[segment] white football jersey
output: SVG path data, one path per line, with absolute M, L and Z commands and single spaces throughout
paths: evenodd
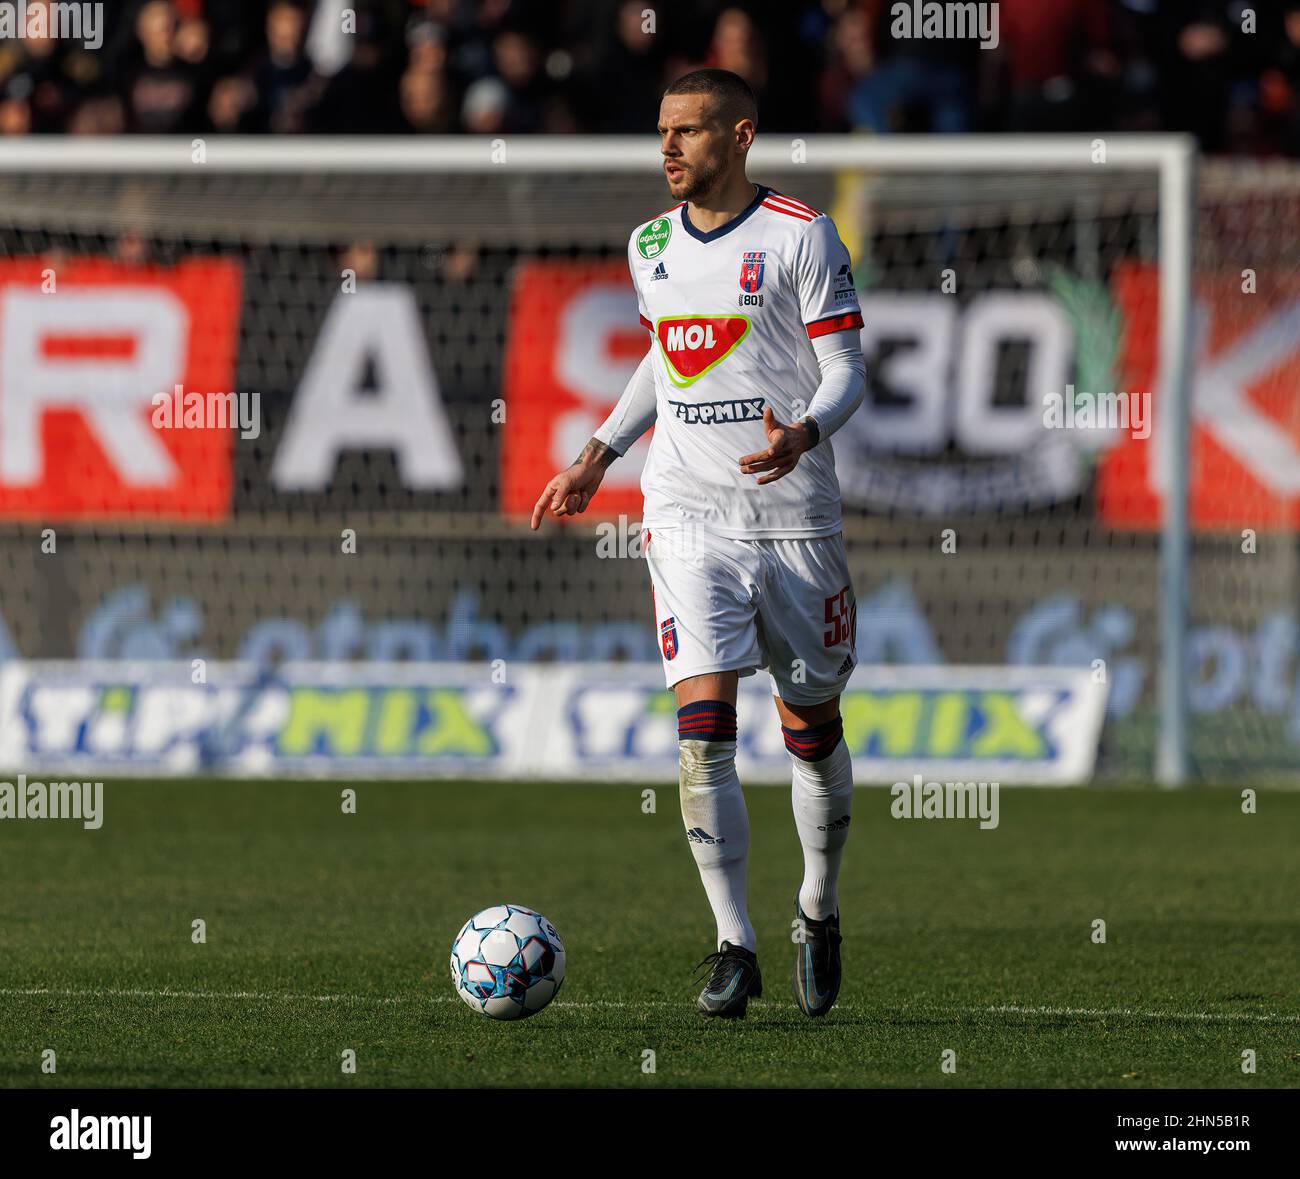
M 810 339 L 835 331 L 863 327 L 847 251 L 829 217 L 761 185 L 751 205 L 725 225 L 707 234 L 692 225 L 685 203 L 638 227 L 629 240 L 628 259 L 643 324 L 651 333 L 658 416 L 641 484 L 645 497 L 645 525 L 651 529 L 689 522 L 737 539 L 807 537 L 834 534 L 841 529 L 840 493 L 829 439 L 804 454 L 793 472 L 761 487 L 756 476 L 742 474 L 737 460 L 769 446 L 761 419 L 766 406 L 786 425 L 805 415 L 822 376 Z

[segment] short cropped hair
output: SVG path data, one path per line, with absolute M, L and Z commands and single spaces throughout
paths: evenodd
M 675 80 L 664 92 L 664 97 L 676 95 L 702 94 L 711 96 L 715 101 L 719 115 L 729 124 L 734 124 L 743 119 L 748 119 L 757 125 L 757 104 L 753 91 L 743 78 L 733 72 L 715 68 L 705 68 L 692 71 Z

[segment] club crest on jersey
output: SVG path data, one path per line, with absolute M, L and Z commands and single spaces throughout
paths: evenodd
M 661 623 L 661 645 L 664 659 L 670 661 L 674 658 L 678 651 L 677 634 L 675 624 L 675 618 L 671 616 Z
M 756 293 L 761 287 L 763 283 L 765 251 L 743 252 L 740 276 L 740 285 L 742 290 L 748 293 Z
M 655 331 L 672 383 L 678 387 L 686 387 L 713 369 L 730 355 L 747 335 L 750 325 L 749 317 L 740 315 L 664 317 L 657 322 Z

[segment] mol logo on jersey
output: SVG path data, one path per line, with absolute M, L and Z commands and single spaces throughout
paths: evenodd
M 673 384 L 684 387 L 694 382 L 718 365 L 732 353 L 748 333 L 750 324 L 748 316 L 696 316 L 666 317 L 658 320 L 656 332 Z

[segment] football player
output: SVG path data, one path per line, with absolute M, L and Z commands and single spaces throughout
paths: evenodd
M 749 820 L 735 765 L 737 678 L 767 668 L 792 767 L 794 820 L 803 851 L 805 873 L 796 898 L 795 998 L 806 1015 L 823 1016 L 834 1004 L 842 979 L 837 882 L 852 813 L 853 779 L 840 717 L 839 696 L 855 665 L 855 600 L 843 545 L 840 494 L 829 440 L 862 402 L 866 382 L 859 333 L 863 323 L 847 253 L 830 218 L 801 200 L 749 180 L 745 163 L 758 122 L 754 95 L 739 75 L 703 68 L 680 77 L 663 95 L 658 126 L 664 174 L 674 205 L 631 233 L 628 261 L 650 347 L 614 409 L 574 463 L 551 480 L 536 503 L 531 521 L 585 512 L 606 471 L 652 424 L 655 428 L 643 474 L 644 538 L 667 686 L 677 693 L 682 820 L 717 927 L 717 950 L 704 960 L 709 973 L 697 1005 L 706 1016 L 740 1018 L 762 985 L 746 894 Z

